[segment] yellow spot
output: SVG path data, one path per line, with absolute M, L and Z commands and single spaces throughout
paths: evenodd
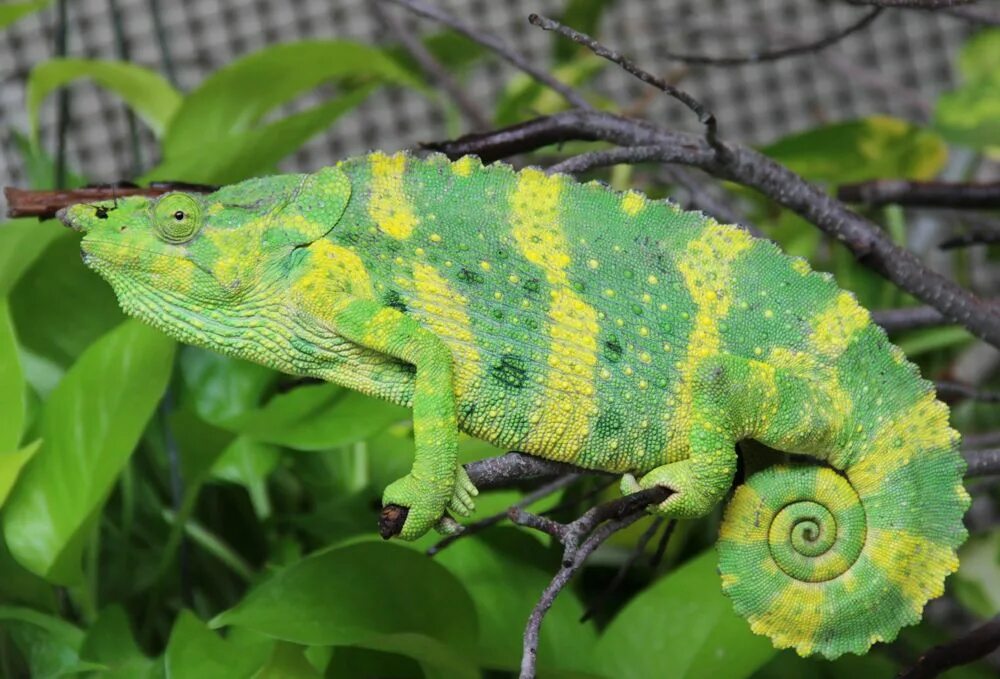
M 450 348 L 455 359 L 456 391 L 457 396 L 466 393 L 475 386 L 479 379 L 480 358 L 467 309 L 468 300 L 454 289 L 433 266 L 417 262 L 413 266 L 414 297 L 411 304 L 414 315 L 420 320 Z
M 595 259 L 589 259 L 587 263 L 589 268 L 592 269 L 597 269 L 599 265 L 599 262 Z
M 809 264 L 805 259 L 799 258 L 795 258 L 792 262 L 792 268 L 797 272 L 803 275 L 807 275 L 811 272 L 811 268 Z
M 640 361 L 649 365 L 652 361 L 652 356 L 647 352 L 640 352 L 639 357 Z
M 650 332 L 649 328 L 645 326 L 641 326 L 639 329 L 639 335 L 643 337 L 648 337 L 650 333 Z
M 509 282 L 512 284 L 517 284 L 520 282 L 520 278 L 516 275 L 512 274 L 508 277 Z
M 647 279 L 647 282 L 652 285 L 656 285 L 659 282 L 657 277 L 653 275 L 649 275 Z
M 545 377 L 546 389 L 554 395 L 542 405 L 538 423 L 527 435 L 534 447 L 554 459 L 570 459 L 577 454 L 588 437 L 591 423 L 597 415 L 597 406 L 593 396 L 593 381 L 597 363 L 597 340 L 599 329 L 596 311 L 570 288 L 566 270 L 571 262 L 567 241 L 560 225 L 559 205 L 565 179 L 559 176 L 549 176 L 538 170 L 530 168 L 521 172 L 511 198 L 511 219 L 513 236 L 520 252 L 527 260 L 541 268 L 552 290 L 547 327 L 550 343 L 549 368 Z
M 640 212 L 646 205 L 646 198 L 641 194 L 635 191 L 628 191 L 621 200 L 621 207 L 624 212 L 630 216 L 634 216 Z
M 491 269 L 491 264 L 487 261 L 481 261 L 480 264 L 481 268 L 485 271 L 490 271 Z
M 766 318 L 770 319 L 774 317 L 774 311 L 770 309 L 766 309 L 764 312 L 765 319 Z
M 418 219 L 403 189 L 405 167 L 407 158 L 403 152 L 388 156 L 378 151 L 370 155 L 372 183 L 372 191 L 368 207 L 369 214 L 380 230 L 392 237 L 401 240 L 409 237 L 417 223 Z
M 419 247 L 414 250 L 414 254 L 419 257 L 421 257 L 425 254 L 425 250 Z
M 832 359 L 838 358 L 847 348 L 858 333 L 869 324 L 870 317 L 868 311 L 859 305 L 850 293 L 841 290 L 829 307 L 815 316 L 811 321 L 813 333 L 810 339 L 813 347 L 817 352 Z
M 608 288 L 603 291 L 603 294 L 607 297 L 612 297 L 615 295 L 615 291 L 612 289 Z
M 437 243 L 441 242 L 442 239 L 440 235 L 436 233 L 432 233 L 429 237 L 429 240 L 433 242 Z
M 467 177 L 471 174 L 474 167 L 474 160 L 472 156 L 465 155 L 453 162 L 451 165 L 452 171 L 457 175 L 463 177 Z

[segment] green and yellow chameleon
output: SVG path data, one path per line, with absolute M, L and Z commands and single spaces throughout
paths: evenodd
M 180 192 L 65 208 L 59 218 L 83 234 L 84 261 L 110 282 L 125 310 L 179 339 L 295 374 L 316 377 L 412 407 L 416 452 L 411 472 L 385 489 L 383 502 L 409 508 L 400 536 L 415 539 L 442 521 L 447 511 L 468 516 L 476 490 L 455 459 L 459 430 L 503 447 L 622 475 L 623 492 L 664 485 L 674 492 L 653 511 L 677 519 L 704 516 L 728 494 L 737 473 L 736 443 L 749 438 L 773 449 L 808 456 L 808 463 L 761 464 L 735 491 L 725 512 L 718 547 L 722 586 L 754 631 L 803 654 L 861 653 L 919 620 L 926 601 L 943 593 L 943 579 L 957 568 L 956 548 L 967 536 L 961 520 L 968 505 L 957 433 L 949 427 L 947 408 L 851 294 L 768 242 L 672 204 L 530 168 L 517 172 L 505 165 L 377 152 L 312 173 L 252 179 L 203 196 Z

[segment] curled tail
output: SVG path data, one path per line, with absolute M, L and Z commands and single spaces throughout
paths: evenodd
M 956 549 L 967 536 L 961 520 L 970 500 L 961 483 L 966 464 L 958 452 L 958 434 L 949 427 L 947 406 L 937 401 L 933 391 L 893 347 L 891 355 L 897 364 L 904 363 L 909 374 L 907 398 L 897 398 L 892 409 L 874 407 L 883 400 L 873 395 L 865 418 L 851 418 L 853 430 L 840 450 L 811 452 L 831 464 L 787 464 L 772 466 L 752 474 L 736 491 L 726 510 L 718 543 L 723 588 L 740 614 L 748 618 L 754 632 L 770 636 L 777 647 L 793 647 L 801 655 L 817 653 L 832 659 L 846 652 L 863 653 L 875 642 L 894 640 L 900 628 L 919 622 L 925 602 L 942 594 L 946 576 L 958 568 Z M 881 342 L 886 345 L 881 331 L 873 328 Z

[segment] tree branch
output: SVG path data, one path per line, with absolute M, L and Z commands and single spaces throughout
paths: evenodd
M 838 189 L 838 198 L 843 201 L 853 203 L 862 203 L 875 207 L 891 203 L 905 206 L 924 207 L 945 207 L 961 209 L 1000 209 L 1000 182 L 967 182 L 913 181 L 881 179 L 872 181 L 841 185 Z
M 434 6 L 419 0 L 388 0 L 409 10 L 414 13 L 441 23 L 461 33 L 470 39 L 486 47 L 539 82 L 563 96 L 571 105 L 589 110 L 592 106 L 574 89 L 558 80 L 545 71 L 538 68 L 521 55 L 510 48 L 495 36 L 481 31 Z
M 970 663 L 981 658 L 1000 647 L 1000 615 L 979 626 L 963 636 L 932 648 L 922 655 L 916 664 L 901 673 L 897 679 L 931 679 L 951 668 Z
M 863 6 L 874 6 L 884 8 L 903 8 L 912 9 L 933 10 L 956 7 L 966 5 L 974 4 L 977 0 L 846 0 L 849 4 Z
M 3 191 L 8 204 L 7 216 L 11 218 L 26 217 L 36 217 L 40 219 L 53 219 L 59 209 L 75 204 L 108 201 L 135 195 L 154 197 L 173 191 L 211 193 L 219 187 L 179 182 L 155 182 L 146 187 L 139 187 L 129 183 L 114 185 L 96 186 L 65 190 L 28 190 L 11 187 L 4 187 Z
M 966 478 L 995 475 L 1000 474 L 1000 448 L 985 448 L 987 449 L 963 450 L 963 455 L 968 466 L 965 474 Z
M 471 135 L 454 141 L 429 145 L 454 157 L 473 152 L 491 160 L 502 154 L 525 152 L 556 142 L 574 140 L 602 140 L 628 147 L 587 153 L 566 160 L 550 169 L 554 171 L 577 172 L 619 163 L 660 162 L 697 166 L 715 176 L 753 188 L 795 212 L 845 244 L 860 262 L 873 269 L 904 290 L 937 309 L 948 319 L 960 324 L 995 346 L 1000 346 L 1000 313 L 978 297 L 928 268 L 912 253 L 895 245 L 881 229 L 787 168 L 751 149 L 730 142 L 728 155 L 721 159 L 705 140 L 690 134 L 657 127 L 647 122 L 629 119 L 603 112 L 570 110 L 483 135 Z

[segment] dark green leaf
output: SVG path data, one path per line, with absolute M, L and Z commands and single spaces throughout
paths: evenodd
M 195 347 L 183 346 L 179 353 L 180 372 L 183 379 L 182 401 L 190 404 L 200 417 L 209 423 L 221 426 L 257 407 L 264 395 L 278 379 L 278 374 L 263 366 Z
M 240 604 L 216 617 L 212 625 L 245 627 L 278 639 L 306 645 L 357 646 L 414 657 L 437 676 L 474 677 L 478 676 L 468 660 L 477 640 L 477 621 L 473 603 L 460 582 L 440 565 L 414 550 L 384 542 L 358 542 L 318 552 L 288 567 L 253 589 Z
M 747 622 L 735 613 L 731 603 L 722 592 L 716 567 L 717 557 L 715 550 L 711 548 L 660 580 L 638 595 L 614 619 L 597 644 L 594 654 L 597 666 L 608 675 L 621 679 L 644 679 L 662 674 L 664 667 L 670 667 L 671 677 L 711 677 L 721 679 L 737 679 L 748 676 L 777 652 L 766 637 L 753 635 Z
M 0 456 L 10 452 L 15 450 L 20 442 L 25 420 L 26 409 L 25 392 L 25 381 L 18 354 L 16 340 L 9 312 L 5 300 L 0 296 Z M 0 507 L 6 495 L 4 485 L 4 461 L 0 458 Z
M 6 297 L 22 275 L 58 236 L 67 234 L 65 230 L 55 219 L 42 222 L 33 219 L 19 219 L 0 224 L 0 297 Z
M 836 123 L 789 136 L 763 149 L 764 153 L 813 181 L 836 183 L 858 182 L 877 178 L 928 179 L 936 175 L 943 167 L 947 158 L 947 148 L 938 134 L 899 119 L 883 116 L 873 116 L 855 121 Z
M 101 675 L 101 679 L 152 679 L 155 675 L 156 662 L 143 654 L 135 643 L 125 610 L 121 606 L 115 605 L 102 611 L 97 619 L 87 631 L 80 650 L 81 657 L 96 664 L 102 665 L 107 668 Z
M 262 443 L 240 436 L 235 439 L 223 452 L 213 465 L 211 474 L 216 478 L 243 485 L 249 494 L 258 518 L 265 519 L 270 516 L 271 509 L 266 487 L 267 476 L 274 470 L 280 459 L 280 450 L 274 446 Z
M 94 343 L 71 368 L 45 405 L 40 429 L 45 445 L 23 472 L 3 512 L 3 532 L 12 554 L 30 570 L 56 583 L 68 584 L 80 581 L 80 554 L 93 522 L 164 391 L 171 368 L 174 343 L 155 330 L 134 321 L 127 321 Z
M 56 617 L 25 608 L 2 606 L 0 610 L 0 628 L 7 631 L 27 661 L 33 679 L 49 679 L 100 667 L 80 661 L 78 651 L 83 639 L 83 633 L 76 627 Z

